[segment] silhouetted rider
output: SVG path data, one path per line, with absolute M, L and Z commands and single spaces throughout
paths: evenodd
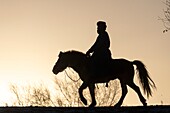
M 90 56 L 90 53 L 93 53 L 91 57 L 92 60 L 97 68 L 101 68 L 106 70 L 106 66 L 107 67 L 109 62 L 111 58 L 111 53 L 109 49 L 110 45 L 110 41 L 108 33 L 106 31 L 106 27 L 107 27 L 105 22 L 103 21 L 98 21 L 97 24 L 97 33 L 99 34 L 96 41 L 92 46 L 86 53 L 87 56 Z

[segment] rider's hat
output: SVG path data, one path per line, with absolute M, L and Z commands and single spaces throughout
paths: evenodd
M 102 21 L 98 21 L 97 24 L 97 26 L 105 27 L 106 29 L 107 25 L 106 27 L 106 22 Z

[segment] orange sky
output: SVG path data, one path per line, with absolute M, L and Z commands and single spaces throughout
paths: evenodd
M 162 22 L 158 20 L 158 16 L 163 17 L 163 10 L 165 6 L 161 0 L 110 0 L 0 0 L 0 68 L 0 87 L 2 92 L 7 92 L 8 85 L 12 82 L 19 83 L 44 81 L 50 82 L 54 75 L 51 71 L 52 68 L 57 59 L 57 56 L 60 50 L 65 51 L 74 49 L 79 51 L 86 52 L 94 42 L 97 36 L 96 29 L 96 22 L 99 20 L 105 20 L 108 26 L 107 30 L 111 39 L 111 49 L 113 58 L 118 58 L 122 57 L 131 60 L 138 59 L 143 61 L 146 65 L 151 77 L 157 85 L 157 90 L 154 92 L 153 97 L 148 100 L 148 104 L 161 104 L 161 100 L 165 104 L 170 104 L 170 93 L 169 89 L 170 83 L 170 71 L 169 73 L 170 57 L 170 32 L 163 34 L 162 32 L 164 29 Z M 141 105 L 136 94 L 131 89 L 124 101 L 124 105 Z M 0 101 L 8 97 L 6 93 L 0 95 Z

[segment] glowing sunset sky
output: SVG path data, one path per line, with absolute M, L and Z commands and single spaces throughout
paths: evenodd
M 164 27 L 161 21 L 158 20 L 158 16 L 163 17 L 163 10 L 165 7 L 162 0 L 0 0 L 0 78 L 0 92 L 1 90 L 0 100 L 8 100 L 8 95 L 7 91 L 9 83 L 13 82 L 18 83 L 34 82 L 45 81 L 49 84 L 54 75 L 51 70 L 57 59 L 60 50 L 65 51 L 74 49 L 79 51 L 86 52 L 94 42 L 97 36 L 96 27 L 96 22 L 99 20 L 103 20 L 107 22 L 107 30 L 111 39 L 111 50 L 113 58 L 125 58 L 131 60 L 139 59 L 146 65 L 151 77 L 157 86 L 157 90 L 153 92 L 153 97 L 149 98 L 148 103 L 153 105 L 160 104 L 162 100 L 164 104 L 170 104 L 170 68 L 169 70 L 170 62 L 170 32 L 163 34 Z M 124 105 L 141 105 L 135 92 L 130 89 L 124 101 Z

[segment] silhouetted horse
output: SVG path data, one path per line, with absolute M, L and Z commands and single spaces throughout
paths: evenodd
M 125 97 L 127 93 L 127 85 L 131 87 L 138 95 L 140 100 L 144 106 L 147 106 L 146 100 L 142 95 L 138 86 L 135 85 L 133 81 L 134 75 L 134 66 L 132 65 L 136 65 L 138 67 L 136 68 L 139 76 L 140 82 L 144 91 L 144 93 L 147 93 L 147 97 L 152 96 L 151 86 L 152 88 L 156 88 L 155 84 L 149 76 L 147 71 L 144 65 L 141 61 L 136 60 L 132 62 L 125 59 L 112 59 L 108 68 L 107 73 L 106 70 L 103 74 L 99 74 L 100 73 L 102 73 L 100 70 L 98 74 L 98 76 L 94 70 L 95 70 L 89 58 L 83 53 L 76 51 L 69 51 L 67 52 L 60 52 L 58 60 L 53 68 L 53 73 L 55 74 L 59 74 L 57 73 L 61 72 L 68 67 L 70 67 L 74 69 L 79 75 L 81 79 L 83 82 L 79 89 L 79 93 L 81 101 L 86 105 L 87 105 L 87 101 L 84 97 L 82 92 L 83 92 L 84 89 L 88 87 L 91 95 L 92 101 L 92 102 L 89 107 L 94 107 L 96 104 L 94 88 L 95 90 L 95 83 L 103 83 L 108 82 L 117 78 L 121 81 L 120 82 L 122 90 L 122 95 L 120 99 L 116 105 L 114 106 L 116 107 L 120 107 L 122 104 Z

